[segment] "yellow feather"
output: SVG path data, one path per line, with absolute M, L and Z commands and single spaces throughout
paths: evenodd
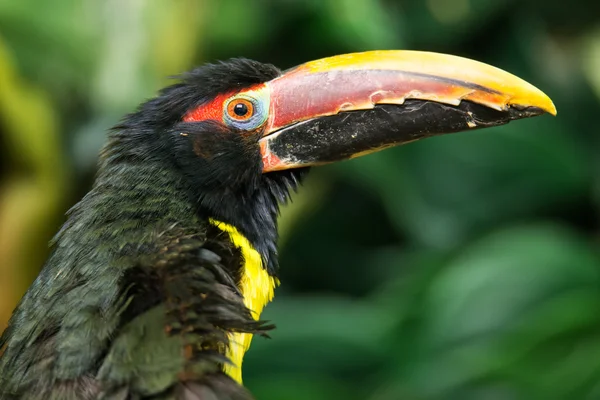
M 239 289 L 243 295 L 244 303 L 248 309 L 252 311 L 252 315 L 255 320 L 258 320 L 263 309 L 267 303 L 271 301 L 274 295 L 274 289 L 279 283 L 277 279 L 270 275 L 262 265 L 262 259 L 260 255 L 253 247 L 247 239 L 233 226 L 222 222 L 211 219 L 210 223 L 222 231 L 228 233 L 231 241 L 240 251 L 244 262 Z M 230 344 L 226 354 L 234 365 L 228 364 L 224 366 L 224 372 L 241 384 L 242 382 L 242 375 L 241 368 L 244 355 L 250 346 L 253 334 L 237 333 L 233 333 L 229 335 Z

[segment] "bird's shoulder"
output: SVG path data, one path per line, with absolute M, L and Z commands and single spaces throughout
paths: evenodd
M 114 299 L 108 305 L 82 298 L 80 304 L 71 304 L 71 310 L 56 317 L 49 308 L 48 320 L 43 329 L 20 329 L 28 326 L 27 317 L 16 313 L 16 320 L 2 338 L 6 345 L 5 353 L 0 359 L 0 368 L 5 396 L 12 392 L 19 398 L 35 398 L 34 392 L 42 394 L 40 398 L 88 398 L 209 398 L 209 393 L 216 399 L 248 399 L 251 395 L 222 371 L 222 365 L 228 361 L 223 354 L 228 343 L 228 332 L 262 333 L 267 327 L 252 318 L 237 290 L 236 275 L 241 261 L 239 251 L 231 242 L 226 234 L 207 223 L 186 226 L 175 224 L 155 229 L 151 240 L 145 240 L 135 248 L 123 249 L 123 255 L 112 259 L 115 276 L 110 280 L 103 279 L 106 292 L 115 292 L 110 296 L 98 296 L 99 300 Z M 99 281 L 95 279 L 63 290 L 78 290 L 93 297 L 95 293 L 93 286 L 84 291 L 80 288 Z

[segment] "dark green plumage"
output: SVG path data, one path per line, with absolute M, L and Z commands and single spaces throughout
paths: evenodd
M 237 289 L 242 261 L 240 251 L 230 243 L 229 236 L 207 222 L 210 217 L 235 225 L 251 241 L 273 273 L 276 266 L 275 248 L 278 202 L 286 200 L 288 191 L 297 181 L 293 172 L 262 176 L 256 136 L 240 136 L 209 124 L 180 124 L 181 117 L 188 109 L 209 100 L 220 92 L 268 80 L 278 73 L 275 68 L 246 60 L 233 61 L 201 68 L 183 77 L 183 81 L 162 91 L 160 96 L 144 104 L 113 131 L 102 156 L 98 175 L 93 188 L 69 213 L 68 220 L 54 239 L 53 251 L 44 268 L 17 308 L 0 342 L 5 348 L 0 360 L 0 399 L 248 399 L 248 392 L 221 371 L 228 332 L 263 333 L 268 327 L 252 318 Z M 182 127 L 201 138 L 210 155 L 205 160 L 191 154 L 192 143 L 178 133 Z M 243 201 L 244 209 L 239 209 L 236 201 Z

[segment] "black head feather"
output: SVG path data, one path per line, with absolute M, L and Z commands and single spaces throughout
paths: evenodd
M 182 118 L 188 111 L 208 102 L 220 94 L 266 82 L 280 75 L 280 70 L 271 65 L 245 59 L 232 59 L 228 61 L 203 66 L 180 76 L 179 82 L 162 90 L 157 97 L 142 104 L 137 111 L 127 116 L 112 132 L 109 144 L 103 153 L 103 161 L 109 163 L 138 160 L 142 162 L 159 161 L 178 169 L 186 181 L 190 198 L 197 207 L 198 214 L 205 218 L 214 218 L 234 226 L 247 237 L 262 256 L 269 272 L 274 274 L 277 269 L 277 218 L 280 204 L 288 200 L 290 191 L 297 186 L 305 170 L 296 170 L 262 174 L 262 161 L 258 144 L 262 132 L 249 133 L 235 130 L 215 121 L 183 122 Z

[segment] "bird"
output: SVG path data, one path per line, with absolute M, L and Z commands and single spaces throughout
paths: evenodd
M 517 119 L 557 113 L 549 96 L 522 79 L 484 63 L 447 54 L 401 50 L 381 50 L 330 56 L 283 71 L 274 66 L 241 57 L 203 65 L 179 76 L 176 81 L 145 102 L 109 130 L 107 142 L 101 151 L 96 178 L 89 192 L 67 213 L 66 222 L 51 241 L 52 250 L 40 273 L 17 306 L 0 340 L 0 399 L 175 399 L 248 400 L 254 397 L 242 384 L 242 361 L 254 335 L 267 336 L 273 325 L 259 317 L 278 285 L 277 222 L 280 205 L 287 203 L 310 168 L 353 158 L 428 137 L 501 125 Z

